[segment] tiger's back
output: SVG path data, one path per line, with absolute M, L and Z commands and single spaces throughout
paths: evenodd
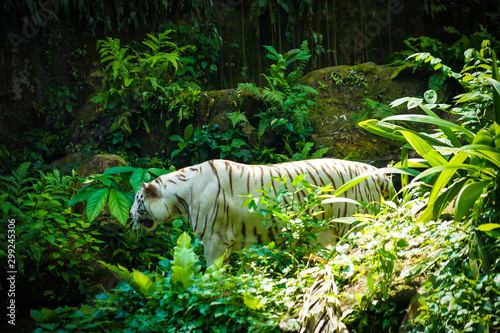
M 248 248 L 254 243 L 268 242 L 274 239 L 275 234 L 271 229 L 267 229 L 259 217 L 248 213 L 247 207 L 241 207 L 245 199 L 241 194 L 252 193 L 272 182 L 275 189 L 280 186 L 271 178 L 284 176 L 289 182 L 299 174 L 306 174 L 307 181 L 318 186 L 332 185 L 336 189 L 357 176 L 373 172 L 376 168 L 364 163 L 333 159 L 317 159 L 270 165 L 247 165 L 224 160 L 212 160 L 165 175 L 143 186 L 136 196 L 136 201 L 131 210 L 131 218 L 140 222 L 141 214 L 159 222 L 164 222 L 180 216 L 186 217 L 190 222 L 196 235 L 203 241 L 208 265 L 227 251 L 236 251 Z M 382 195 L 388 192 L 389 181 L 385 176 L 374 175 L 342 194 L 347 197 L 369 203 L 379 202 Z M 354 204 L 336 203 L 323 206 L 324 213 L 323 218 L 352 216 L 357 210 Z M 337 237 L 344 234 L 350 226 L 343 224 L 322 232 L 318 236 L 319 243 L 324 246 L 335 244 Z M 299 195 L 299 201 L 304 198 Z

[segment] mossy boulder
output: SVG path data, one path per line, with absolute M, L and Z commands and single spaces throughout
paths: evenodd
M 400 143 L 394 143 L 389 140 L 373 135 L 357 126 L 358 121 L 373 118 L 380 119 L 393 113 L 397 114 L 404 111 L 399 109 L 390 109 L 386 103 L 405 96 L 421 96 L 427 87 L 426 77 L 416 74 L 409 76 L 399 75 L 393 78 L 400 67 L 380 66 L 370 62 L 353 66 L 339 66 L 325 68 L 308 73 L 300 82 L 315 88 L 319 93 L 316 100 L 317 106 L 311 113 L 311 124 L 313 128 L 313 140 L 317 148 L 330 147 L 329 156 L 341 158 L 347 157 L 366 161 L 377 160 L 390 160 L 394 152 L 400 147 Z

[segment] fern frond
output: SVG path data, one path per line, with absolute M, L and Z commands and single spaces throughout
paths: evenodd
M 277 104 L 281 107 L 284 107 L 284 102 L 286 99 L 286 95 L 282 92 L 278 91 L 274 91 L 267 89 L 265 89 L 262 95 L 263 99 L 270 102 L 272 104 Z
M 233 126 L 234 129 L 236 125 L 241 122 L 249 123 L 249 122 L 244 112 L 237 111 L 236 112 L 228 113 L 227 116 L 232 122 Z
M 308 159 L 309 153 L 312 148 L 314 144 L 315 143 L 309 142 L 304 142 L 301 149 L 298 153 L 294 154 L 294 158 L 297 160 L 303 160 Z M 297 143 L 298 149 L 301 143 Z
M 287 141 L 284 141 L 285 145 L 285 149 L 291 157 L 292 156 L 294 155 L 294 154 L 293 150 L 290 145 Z M 290 158 L 287 159 L 290 160 Z
M 304 40 L 301 45 L 300 49 L 302 50 L 298 53 L 301 55 L 297 57 L 298 62 L 296 78 L 297 80 L 296 82 L 302 78 L 306 70 L 308 61 L 311 56 L 308 46 L 307 40 Z
M 317 90 L 309 86 L 305 85 L 300 85 L 298 84 L 293 86 L 294 90 L 306 93 L 306 94 L 310 94 L 317 95 L 320 93 Z
M 330 147 L 325 147 L 316 151 L 311 155 L 311 159 L 316 159 L 321 158 L 332 148 Z
M 306 126 L 309 125 L 309 113 L 307 109 L 301 108 L 295 108 L 293 112 L 291 114 L 291 123 L 293 124 L 294 128 L 294 132 L 298 134 L 302 134 L 303 133 Z
M 249 91 L 253 93 L 259 97 L 261 97 L 261 94 L 259 90 L 255 84 L 253 83 L 240 83 L 237 88 L 237 92 L 243 91 L 245 90 Z

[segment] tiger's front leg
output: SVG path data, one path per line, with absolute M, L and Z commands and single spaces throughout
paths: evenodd
M 205 237 L 202 240 L 204 245 L 207 267 L 210 267 L 217 259 L 226 254 L 225 263 L 227 261 L 231 253 L 233 242 L 226 236 L 221 236 L 217 233 L 213 233 L 210 237 Z

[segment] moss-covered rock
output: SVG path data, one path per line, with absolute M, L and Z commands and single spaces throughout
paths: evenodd
M 404 96 L 421 96 L 426 89 L 427 80 L 417 74 L 407 78 L 401 75 L 394 79 L 392 77 L 399 67 L 379 66 L 373 63 L 365 63 L 354 66 L 341 66 L 325 68 L 308 73 L 300 82 L 318 90 L 317 106 L 311 113 L 311 124 L 314 130 L 313 139 L 317 148 L 330 147 L 329 155 L 340 158 L 348 157 L 366 161 L 391 159 L 391 155 L 400 145 L 362 130 L 357 124 L 359 121 L 372 118 L 382 118 L 392 112 L 397 113 L 402 111 L 384 106 L 389 102 Z M 365 105 L 365 99 L 369 99 L 372 107 Z

